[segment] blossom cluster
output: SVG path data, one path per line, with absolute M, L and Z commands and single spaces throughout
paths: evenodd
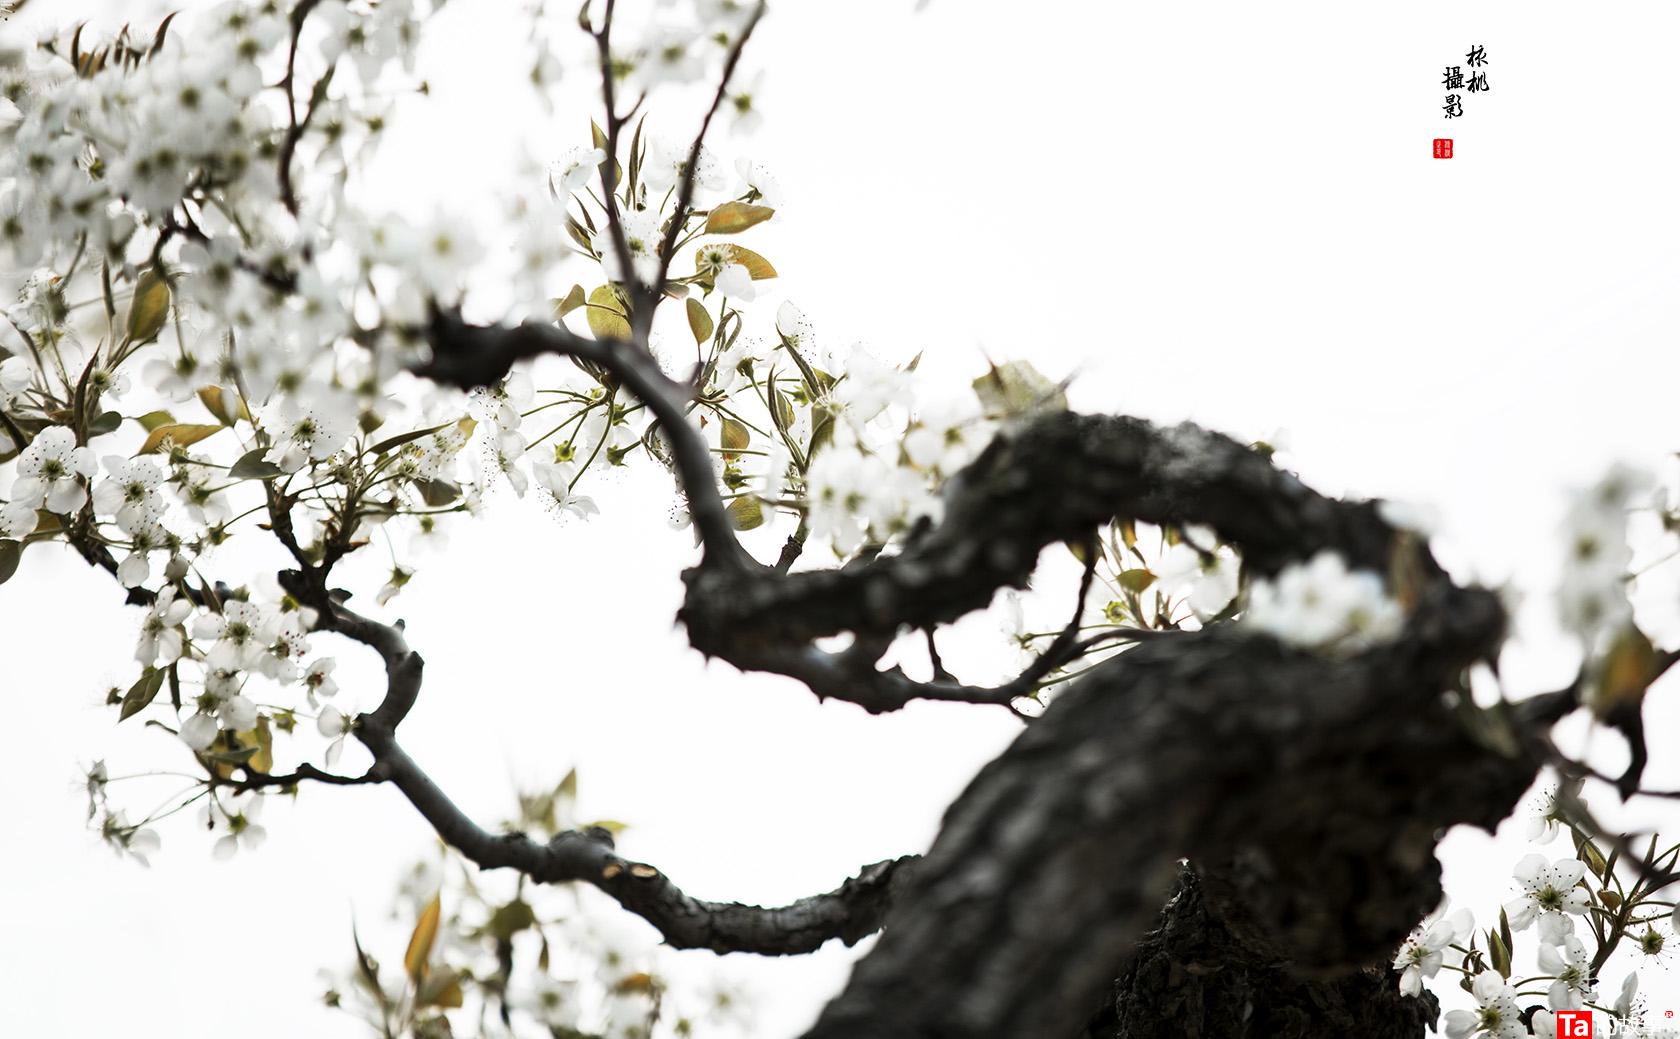
M 1401 993 L 1414 997 L 1445 968 L 1460 976 L 1474 1006 L 1449 1010 L 1442 1025 L 1449 1039 L 1551 1037 L 1558 1034 L 1555 1012 L 1589 1010 L 1608 1014 L 1622 1034 L 1646 1034 L 1637 969 L 1629 970 L 1610 996 L 1600 992 L 1600 974 L 1617 953 L 1656 965 L 1680 929 L 1680 910 L 1661 880 L 1680 856 L 1680 845 L 1665 847 L 1654 837 L 1633 881 L 1625 881 L 1594 840 L 1569 820 L 1581 818 L 1580 781 L 1562 783 L 1541 812 L 1529 818 L 1528 839 L 1545 845 L 1566 831 L 1574 838 L 1577 854 L 1553 859 L 1539 853 L 1527 853 L 1512 869 L 1518 893 L 1501 907 L 1497 925 L 1477 935 L 1469 910 L 1444 911 L 1421 923 L 1394 958 Z M 1517 935 L 1535 934 L 1534 972 L 1523 976 L 1514 967 Z M 1544 1006 L 1523 1001 L 1544 998 Z

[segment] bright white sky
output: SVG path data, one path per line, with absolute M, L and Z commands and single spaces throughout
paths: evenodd
M 1617 456 L 1654 463 L 1680 446 L 1673 399 L 1680 381 L 1677 139 L 1670 116 L 1680 77 L 1669 53 L 1680 9 L 1654 4 L 1422 3 L 1387 9 L 1341 3 L 1160 5 L 936 0 L 918 16 L 908 0 L 782 1 L 754 50 L 768 70 L 765 130 L 744 145 L 776 171 L 791 200 L 760 242 L 821 334 L 968 378 L 986 355 L 1027 358 L 1053 376 L 1076 372 L 1075 405 L 1200 422 L 1249 437 L 1289 429 L 1292 461 L 1318 487 L 1434 503 L 1445 518 L 1436 549 L 1457 573 L 1531 589 L 1527 636 L 1506 658 L 1507 676 L 1519 691 L 1565 682 L 1573 660 L 1543 619 L 1560 492 Z M 509 500 L 454 539 L 397 603 L 428 663 L 427 688 L 404 742 L 466 809 L 489 823 L 507 814 L 515 786 L 548 784 L 577 764 L 585 814 L 631 820 L 624 846 L 702 897 L 776 903 L 831 887 L 864 863 L 924 848 L 944 806 L 1016 730 L 996 711 L 922 705 L 883 719 L 815 700 L 793 683 L 706 666 L 671 626 L 689 543 L 667 528 L 658 474 L 607 487 L 601 520 L 560 525 Z M 358 1036 L 356 1023 L 318 1007 L 317 967 L 345 962 L 352 914 L 396 957 L 403 936 L 380 928 L 397 874 L 428 847 L 428 830 L 392 791 L 307 789 L 297 810 L 270 811 L 268 848 L 220 865 L 184 817 L 164 828 L 165 850 L 149 872 L 116 860 L 83 828 L 79 768 L 103 755 L 115 774 L 166 764 L 174 751 L 157 737 L 114 732 L 102 690 L 125 679 L 136 620 L 107 580 L 64 553 L 32 552 L 0 598 L 7 725 L 0 729 L 0 773 L 10 837 L 0 866 L 1 1030 L 17 1035 L 215 1037 L 260 1008 L 244 1035 Z M 525 139 L 503 102 L 519 85 L 508 5 L 459 3 L 438 26 L 431 121 L 405 126 L 387 171 L 411 205 L 442 194 L 460 207 L 507 172 L 516 142 L 541 155 L 575 142 Z M 793 1035 L 843 979 L 846 951 L 747 964 L 766 994 L 763 1036 Z M 1455 833 L 1445 844 L 1450 890 L 1483 916 L 1504 896 L 1521 841 Z M 1477 42 L 1488 47 L 1491 93 L 1469 99 L 1466 119 L 1442 120 L 1440 72 Z M 1670 684 L 1652 707 L 1656 785 L 1680 786 L 1680 702 Z M 991 667 L 984 621 L 946 652 L 961 674 L 966 652 Z M 348 664 L 351 703 L 373 703 L 375 675 Z M 1652 973 L 1652 1006 L 1680 1008 L 1680 984 Z M 68 20 L 99 8 L 93 0 L 35 0 Z M 1431 160 L 1432 137 L 1455 137 L 1457 158 Z

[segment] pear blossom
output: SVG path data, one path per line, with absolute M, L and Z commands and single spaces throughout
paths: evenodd
M 275 638 L 277 623 L 269 611 L 253 603 L 235 600 L 225 603 L 221 613 L 204 613 L 195 620 L 193 632 L 194 639 L 213 643 L 206 654 L 206 660 L 212 667 L 241 670 L 259 666 L 267 648 Z
M 1478 1004 L 1478 1010 L 1454 1009 L 1444 1016 L 1444 1030 L 1448 1039 L 1466 1039 L 1473 1034 L 1484 1034 L 1495 1039 L 1525 1039 L 1529 1034 L 1521 1019 L 1521 1009 L 1517 1004 L 1515 991 L 1495 972 L 1485 971 L 1476 975 L 1472 981 L 1472 993 Z
M 1541 941 L 1557 945 L 1574 932 L 1572 916 L 1585 915 L 1590 904 L 1590 898 L 1586 890 L 1578 886 L 1586 871 L 1585 863 L 1571 858 L 1560 858 L 1549 864 L 1540 854 L 1530 854 L 1519 860 L 1512 874 L 1525 889 L 1523 894 L 1507 902 L 1504 907 L 1513 930 L 1522 931 L 1538 921 Z
M 1591 958 L 1580 939 L 1573 934 L 1567 934 L 1559 947 L 1543 942 L 1538 949 L 1538 961 L 1541 971 L 1554 979 L 1548 989 L 1548 999 L 1551 1010 L 1580 1009 L 1585 1003 L 1595 998 Z
M 1338 654 L 1353 654 L 1397 637 L 1404 619 L 1400 606 L 1385 592 L 1382 577 L 1370 571 L 1350 571 L 1339 555 L 1325 549 L 1306 563 L 1291 564 L 1273 579 L 1254 581 L 1242 623 L 1292 646 Z
M 101 824 L 101 837 L 119 856 L 126 855 L 134 859 L 144 866 L 149 866 L 149 856 L 157 853 L 161 846 L 161 839 L 156 831 L 143 825 L 131 824 L 123 810 L 114 810 L 107 813 Z
M 179 732 L 180 738 L 192 749 L 197 752 L 202 752 L 208 748 L 215 739 L 220 729 L 214 715 L 200 712 L 183 722 Z
M 1403 995 L 1416 996 L 1421 993 L 1423 979 L 1435 977 L 1443 964 L 1445 948 L 1468 935 L 1473 927 L 1473 918 L 1468 910 L 1461 909 L 1448 916 L 1443 916 L 1419 926 L 1402 945 L 1393 962 L 1393 968 L 1402 972 L 1398 987 Z
M 1557 592 L 1558 611 L 1563 624 L 1592 648 L 1609 632 L 1621 626 L 1631 615 L 1632 608 L 1627 596 L 1628 569 L 1633 555 L 1628 540 L 1628 512 L 1634 500 L 1651 488 L 1651 474 L 1619 464 L 1611 469 L 1593 485 L 1577 493 L 1568 505 L 1562 531 L 1568 553 Z
M 564 157 L 551 165 L 549 172 L 549 188 L 557 197 L 570 194 L 584 188 L 607 157 L 603 149 L 574 147 L 568 151 Z
M 1585 778 L 1577 778 L 1572 780 L 1565 780 L 1546 800 L 1544 810 L 1529 817 L 1525 824 L 1526 838 L 1533 843 L 1544 844 L 1550 843 L 1568 825 L 1563 815 L 1566 804 L 1579 797 Z
M 330 458 L 342 448 L 355 429 L 355 410 L 352 402 L 340 393 L 313 394 L 307 404 L 292 396 L 284 397 L 264 413 L 262 427 L 275 441 L 265 458 L 285 472 L 296 472 L 312 461 L 319 462 Z
M 1637 971 L 1627 973 L 1624 978 L 1613 1006 L 1614 1013 L 1620 1018 L 1627 1019 L 1630 1015 L 1637 997 L 1639 981 Z
M 160 591 L 147 611 L 142 623 L 141 634 L 136 651 L 136 659 L 145 666 L 166 665 L 178 659 L 182 655 L 184 634 L 180 627 L 192 611 L 192 602 L 176 596 L 176 589 L 171 586 Z
M 743 302 L 756 299 L 758 291 L 747 268 L 739 263 L 731 262 L 725 264 L 716 274 L 714 283 L 717 290 L 724 295 Z
M 266 840 L 267 830 L 256 821 L 260 815 L 265 800 L 260 796 L 253 795 L 243 798 L 228 798 L 226 804 L 212 799 L 201 815 L 207 828 L 222 828 L 227 832 L 215 842 L 212 850 L 214 859 L 225 860 L 233 856 L 240 849 L 255 851 Z
M 167 507 L 159 490 L 164 478 L 162 471 L 148 458 L 124 458 L 120 456 L 108 456 L 102 461 L 110 475 L 96 484 L 93 494 L 94 509 L 102 515 L 111 515 L 126 533 L 155 522 Z
M 0 538 L 21 538 L 33 532 L 38 525 L 39 517 L 35 506 L 27 502 L 10 502 L 0 507 Z
M 331 705 L 321 707 L 317 720 L 317 729 L 323 737 L 336 738 L 343 735 L 348 730 L 348 720 L 342 711 Z
M 305 670 L 301 680 L 306 689 L 312 706 L 318 698 L 330 698 L 337 694 L 338 685 L 331 676 L 336 667 L 336 659 L 329 657 L 314 660 Z
M 79 510 L 89 499 L 82 481 L 98 472 L 98 462 L 91 448 L 77 446 L 74 431 L 65 426 L 49 426 L 41 431 L 22 452 L 17 461 L 17 478 L 12 487 L 12 502 L 25 504 L 33 508 L 44 507 L 53 513 L 66 514 Z

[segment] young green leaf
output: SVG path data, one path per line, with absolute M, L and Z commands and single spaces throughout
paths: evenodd
M 602 285 L 591 291 L 587 299 L 588 308 L 586 312 L 587 323 L 598 340 L 627 340 L 632 333 L 627 317 L 627 309 L 612 285 Z
M 127 339 L 135 343 L 150 342 L 160 334 L 167 321 L 171 298 L 170 286 L 157 267 L 149 267 L 139 277 L 131 300 L 126 326 Z
M 706 223 L 706 232 L 713 234 L 733 234 L 741 232 L 770 219 L 776 210 L 769 207 L 732 201 L 718 206 L 711 210 Z
M 246 453 L 237 460 L 229 471 L 229 476 L 234 479 L 258 479 L 265 480 L 284 476 L 286 472 L 264 458 L 265 450 L 258 448 Z
M 148 668 L 138 680 L 131 686 L 122 699 L 119 722 L 127 719 L 146 707 L 154 700 L 162 688 L 165 672 L 157 669 Z
M 150 432 L 137 454 L 145 454 L 158 451 L 166 439 L 178 447 L 183 447 L 193 444 L 221 431 L 224 427 L 220 425 L 180 424 L 170 424 L 157 427 Z
M 686 307 L 688 322 L 697 344 L 702 344 L 711 339 L 714 331 L 714 322 L 704 305 L 697 299 L 691 297 L 686 300 Z

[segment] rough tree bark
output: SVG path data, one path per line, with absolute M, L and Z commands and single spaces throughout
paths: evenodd
M 1385 523 L 1376 504 L 1326 499 L 1242 444 L 1187 424 L 1165 430 L 1137 419 L 1055 413 L 1005 433 L 948 487 L 943 520 L 913 533 L 900 552 L 839 570 L 790 573 L 752 561 L 727 527 L 702 441 L 682 413 L 689 387 L 663 375 L 641 345 L 586 342 L 552 326 L 477 328 L 440 314 L 431 331 L 433 378 L 468 386 L 493 381 L 516 360 L 550 352 L 604 366 L 644 400 L 659 420 L 703 543 L 702 561 L 687 573 L 682 618 L 694 647 L 744 668 L 794 675 L 814 690 L 880 712 L 920 697 L 995 704 L 998 691 L 914 680 L 876 664 L 897 633 L 944 623 L 986 604 L 999 587 L 1025 585 L 1044 546 L 1083 539 L 1112 518 L 1210 526 L 1240 549 L 1249 572 L 1266 576 L 1326 549 L 1384 575 L 1409 614 L 1400 638 L 1350 658 L 1298 651 L 1236 625 L 1161 634 L 1091 669 L 1062 692 L 949 808 L 932 848 L 862 902 L 871 928 L 885 907 L 882 935 L 807 1039 L 1016 1039 L 1023 1036 L 1418 1036 L 1435 1015 L 1432 1000 L 1401 1000 L 1385 965 L 1409 931 L 1441 898 L 1434 846 L 1444 828 L 1461 823 L 1490 828 L 1508 814 L 1546 757 L 1545 729 L 1578 704 L 1573 689 L 1484 712 L 1463 698 L 1465 669 L 1497 654 L 1506 618 L 1494 593 L 1455 585 L 1416 538 Z M 448 800 L 411 777 L 405 791 L 437 823 Z M 382 763 L 406 760 L 386 752 L 376 711 L 364 737 Z M 856 636 L 851 651 L 825 652 L 814 641 L 844 631 Z M 854 936 L 841 898 L 828 927 Z M 471 827 L 451 842 L 477 848 L 482 832 Z M 488 863 L 543 872 L 500 855 Z

